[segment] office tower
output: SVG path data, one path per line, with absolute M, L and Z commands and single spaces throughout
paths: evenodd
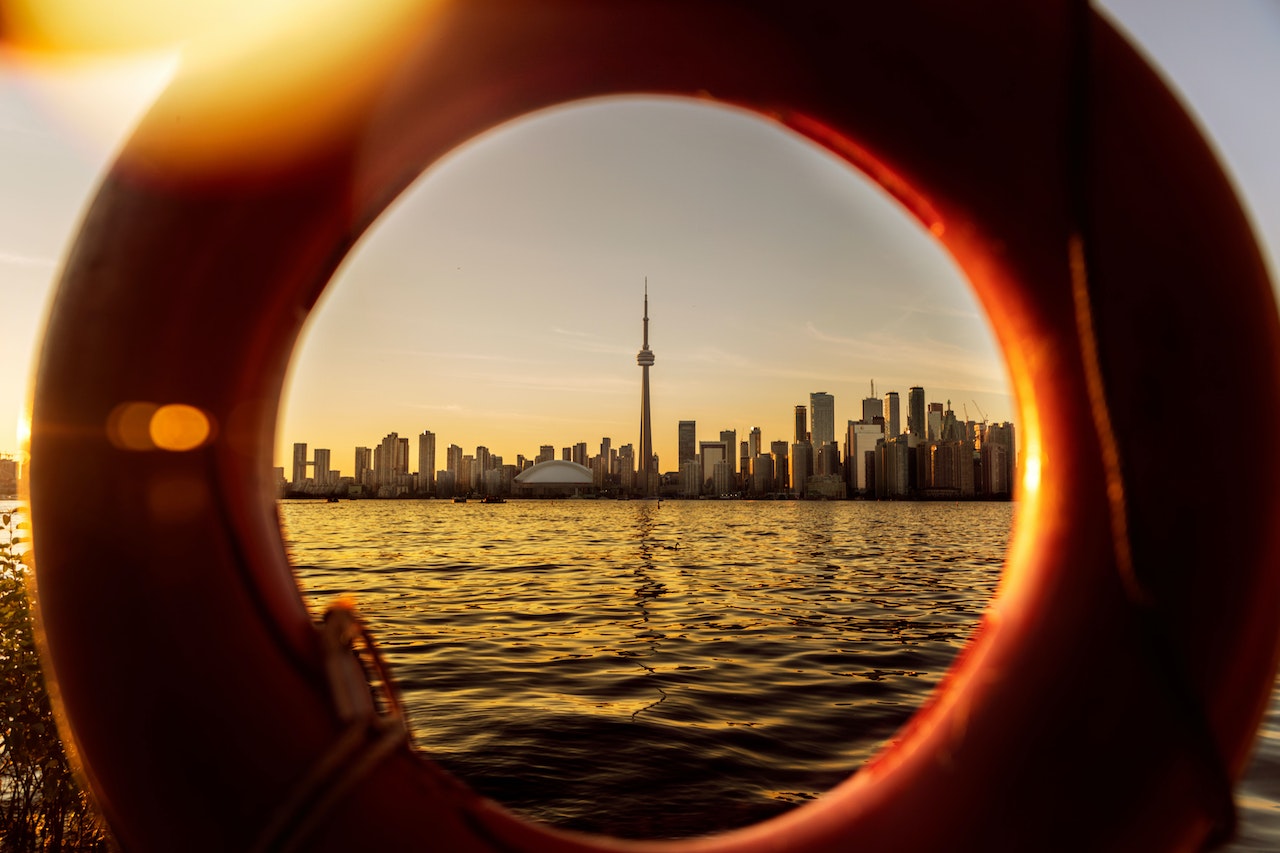
M 435 435 L 430 431 L 424 430 L 418 437 L 419 476 L 420 490 L 426 493 L 431 493 L 435 491 L 436 456 Z
M 987 493 L 993 496 L 1016 496 L 1017 484 L 1017 468 L 1016 441 L 1014 425 L 1008 422 L 988 425 L 985 439 L 983 443 L 984 479 Z M 999 464 L 988 465 L 987 459 L 992 452 L 989 448 L 1001 448 L 1003 452 L 999 454 Z M 991 473 L 986 473 L 989 466 Z
M 735 452 L 738 446 L 736 435 L 736 430 L 722 430 L 720 433 L 720 440 L 725 443 L 728 449 L 727 459 L 734 473 L 735 479 L 738 471 L 738 454 Z
M 760 427 L 753 427 L 749 434 L 748 441 L 748 458 L 752 460 L 761 455 L 762 435 Z M 744 475 L 747 470 L 744 469 Z
M 835 441 L 834 397 L 824 392 L 815 392 L 810 394 L 811 425 L 809 438 L 812 444 L 816 448 Z
M 580 442 L 573 445 L 571 460 L 577 464 L 587 467 L 587 446 L 586 442 Z
M 680 484 L 681 494 L 686 497 L 697 497 L 701 495 L 703 482 L 701 462 L 695 457 L 682 462 L 680 468 Z
M 599 455 L 608 462 L 611 458 L 611 438 L 607 437 L 603 437 L 601 441 Z
M 912 385 L 907 392 L 907 431 L 922 441 L 927 440 L 928 433 L 925 427 L 924 400 L 924 389 L 917 385 Z
M 450 444 L 446 452 L 446 470 L 454 475 L 455 488 L 459 483 L 459 479 L 461 471 L 461 465 L 463 457 L 463 451 L 461 447 L 455 444 Z
M 696 421 L 690 420 L 680 420 L 678 424 L 678 462 L 680 466 L 694 458 L 697 452 L 696 429 Z
M 372 477 L 372 452 L 370 448 L 361 446 L 357 446 L 354 450 L 354 479 L 356 483 L 361 484 L 366 482 Z
M 545 462 L 555 460 L 555 448 L 551 445 L 540 445 L 539 453 L 535 460 L 535 464 L 539 464 Z
M 561 457 L 562 461 L 572 461 L 572 447 L 563 447 L 561 451 Z
M 875 418 L 884 418 L 883 401 L 875 395 L 874 380 L 871 381 L 871 396 L 862 399 L 862 421 L 869 424 L 874 422 Z
M 773 441 L 770 446 L 772 450 L 770 454 L 773 460 L 774 480 L 773 491 L 784 492 L 788 490 L 790 481 L 789 472 L 789 444 L 785 441 Z
M 931 442 L 941 440 L 943 425 L 943 407 L 941 403 L 931 402 L 927 408 L 927 440 Z
M 812 469 L 812 449 L 811 442 L 795 442 L 791 449 L 790 463 L 791 483 L 791 491 L 799 497 L 804 497 L 808 478 Z
M 963 431 L 951 407 L 951 401 L 947 400 L 946 405 L 946 409 L 943 413 L 942 422 L 942 428 L 940 436 L 940 441 L 960 441 L 963 436 Z
M 807 407 L 803 405 L 796 405 L 794 416 L 794 429 L 793 442 L 802 442 L 810 439 L 808 428 Z
M 716 465 L 722 462 L 729 462 L 733 457 L 733 452 L 731 446 L 722 441 L 701 441 L 699 445 L 699 457 L 704 475 L 714 472 Z
M 324 449 L 318 448 L 314 451 L 313 474 L 313 479 L 316 485 L 326 485 L 330 482 L 331 453 L 330 449 Z
M 482 475 L 493 467 L 491 459 L 492 455 L 489 449 L 485 446 L 477 446 L 474 458 L 477 471 Z
M 896 437 L 902 433 L 900 415 L 899 396 L 896 391 L 890 391 L 884 397 L 884 410 L 883 415 L 885 422 L 885 432 L 887 437 Z
M 292 479 L 291 483 L 294 488 L 301 486 L 306 481 L 306 469 L 308 465 L 307 454 L 307 443 L 294 443 L 293 448 Z
M 864 492 L 871 486 L 867 478 L 867 454 L 871 453 L 874 457 L 877 442 L 885 437 L 882 424 L 870 424 L 859 422 L 849 422 L 846 450 L 849 476 L 848 483 L 851 488 L 859 492 Z
M 642 369 L 639 475 L 640 493 L 644 496 L 654 495 L 656 483 L 655 467 L 653 458 L 650 416 L 650 396 L 649 369 L 655 362 L 655 356 L 648 346 L 647 278 L 645 284 L 643 327 L 643 345 L 637 356 L 637 363 Z

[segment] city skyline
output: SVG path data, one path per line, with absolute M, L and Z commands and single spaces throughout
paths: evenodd
M 431 168 L 354 249 L 304 331 L 287 384 L 277 434 L 276 464 L 287 463 L 292 436 L 304 434 L 335 451 L 368 443 L 391 423 L 402 431 L 475 436 L 501 454 L 519 453 L 522 433 L 564 447 L 604 432 L 617 444 L 636 443 L 634 296 L 646 277 L 662 307 L 650 332 L 664 362 L 654 377 L 654 448 L 663 461 L 676 459 L 679 419 L 788 438 L 793 408 L 821 389 L 836 397 L 836 424 L 861 414 L 850 406 L 870 384 L 905 395 L 919 377 L 934 377 L 930 399 L 979 406 L 991 420 L 1020 420 L 981 310 L 945 255 L 882 195 L 832 156 L 752 115 L 687 101 L 616 99 L 543 112 L 484 135 Z M 0 349 L 8 373 L 0 386 L 0 454 L 19 451 L 21 412 L 36 340 L 53 280 L 105 164 L 173 66 L 172 54 L 46 67 L 6 55 L 0 73 L 0 294 L 7 325 Z M 1280 177 L 1270 165 L 1279 131 L 1260 104 L 1280 77 L 1278 17 L 1267 3 L 1233 3 L 1234 15 L 1213 15 L 1186 2 L 1155 12 L 1136 0 L 1114 0 L 1101 6 L 1147 42 L 1204 122 L 1238 182 L 1269 261 L 1280 251 Z
M 448 459 L 451 449 L 456 448 L 457 455 L 500 459 L 503 465 L 515 465 L 520 458 L 530 465 L 550 449 L 552 458 L 580 462 L 598 454 L 592 448 L 607 456 L 610 450 L 629 448 L 639 470 L 640 445 L 609 435 L 582 436 L 571 442 L 549 443 L 531 435 L 522 448 L 511 454 L 498 452 L 482 441 L 441 435 L 429 428 L 401 435 L 398 429 L 387 432 L 382 439 L 344 448 L 322 447 L 296 435 L 290 443 L 290 456 L 276 465 L 289 483 L 299 483 L 307 468 L 319 468 L 339 477 L 358 477 L 357 472 L 367 469 L 378 475 L 393 468 L 425 476 L 432 483 L 439 472 L 456 469 L 456 460 Z M 701 458 L 706 445 L 733 443 L 732 460 L 740 460 L 741 445 L 747 445 L 750 455 L 767 454 L 771 446 L 808 442 L 816 448 L 825 442 L 814 439 L 815 424 L 822 435 L 830 425 L 834 435 L 827 440 L 839 446 L 842 454 L 854 425 L 870 425 L 873 419 L 883 424 L 876 429 L 879 437 L 909 434 L 901 419 L 891 414 L 899 395 L 891 391 L 880 397 L 865 397 L 858 401 L 860 418 L 848 418 L 836 427 L 829 424 L 828 412 L 823 410 L 815 421 L 807 405 L 793 406 L 795 432 L 792 437 L 770 435 L 758 426 L 747 428 L 704 424 L 700 434 L 697 419 L 680 419 L 673 430 L 679 452 L 668 459 L 656 455 L 659 476 L 678 475 L 686 458 L 683 452 L 687 445 L 692 448 L 692 458 Z M 951 401 L 928 401 L 928 419 L 920 423 L 920 432 L 910 434 L 922 441 L 942 439 L 944 411 L 963 426 L 1016 426 L 1013 421 L 965 417 L 965 408 L 955 409 Z M 420 463 L 424 452 L 430 454 L 436 463 L 424 472 Z M 823 398 L 834 404 L 834 395 L 814 391 L 810 396 Z M 343 458 L 352 460 L 352 469 L 342 467 Z M 912 386 L 911 392 L 927 393 L 921 386 Z M 417 452 L 409 455 L 415 439 Z

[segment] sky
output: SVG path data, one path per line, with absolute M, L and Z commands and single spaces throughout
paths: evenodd
M 281 411 L 275 464 L 287 465 L 293 441 L 332 449 L 334 467 L 350 474 L 354 446 L 374 446 L 387 434 L 436 433 L 440 468 L 447 445 L 485 446 L 506 460 L 584 441 L 593 454 L 605 435 L 617 446 L 638 442 L 641 316 L 648 280 L 655 450 L 665 471 L 675 468 L 677 421 L 695 419 L 700 440 L 761 427 L 765 442 L 792 438 L 793 409 L 819 390 L 835 396 L 837 430 L 860 415 L 861 397 L 897 390 L 904 404 L 912 384 L 973 420 L 1017 421 L 1016 404 L 985 318 L 951 259 L 892 200 L 845 164 L 786 130 L 738 111 L 678 100 L 629 98 L 575 104 L 520 119 L 476 139 L 433 166 L 386 212 L 348 257 L 310 320 L 294 358 Z M 0 451 L 18 452 L 31 365 L 53 281 L 103 169 L 173 69 L 173 55 L 158 53 L 58 68 L 0 59 Z M 1271 107 L 1280 88 L 1280 4 L 1274 0 L 1111 0 L 1101 6 L 1147 50 L 1198 116 L 1235 180 L 1274 271 L 1280 250 L 1280 113 Z M 418 469 L 417 443 L 411 439 L 411 470 Z

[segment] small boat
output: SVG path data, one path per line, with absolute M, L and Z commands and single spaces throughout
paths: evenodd
M 490 495 L 482 498 L 481 502 L 485 504 L 502 504 L 506 503 L 506 499 L 499 496 Z
M 467 498 L 464 496 L 459 496 L 452 499 L 454 503 L 467 503 Z

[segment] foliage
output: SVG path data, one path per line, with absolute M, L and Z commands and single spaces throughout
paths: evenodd
M 28 526 L 17 511 L 0 513 L 0 853 L 34 853 L 38 851 L 107 851 L 107 839 L 99 828 L 87 798 L 75 782 L 56 729 L 35 643 L 27 584 L 30 569 L 27 550 Z

